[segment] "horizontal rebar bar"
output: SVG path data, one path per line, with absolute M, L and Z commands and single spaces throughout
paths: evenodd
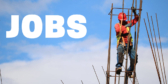
M 114 16 L 118 16 L 118 14 L 111 14 Z M 130 15 L 125 15 L 128 16 L 132 16 Z
M 131 11 L 131 8 L 112 8 L 115 9 L 128 9 L 126 10 L 130 9 Z M 141 9 L 135 9 L 138 10 L 143 10 Z

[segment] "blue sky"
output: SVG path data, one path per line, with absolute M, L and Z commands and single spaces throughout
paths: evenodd
M 0 40 L 1 38 L 0 45 L 0 59 L 1 69 L 7 70 L 9 66 L 14 65 L 19 66 L 21 65 L 17 65 L 17 62 L 21 64 L 24 62 L 27 63 L 31 63 L 36 61 L 37 64 L 41 65 L 39 60 L 50 61 L 51 58 L 62 60 L 60 63 L 67 61 L 70 63 L 76 63 L 75 60 L 76 59 L 83 61 L 82 59 L 86 59 L 90 63 L 96 64 L 96 63 L 100 64 L 96 66 L 101 66 L 100 60 L 101 60 L 103 66 L 106 67 L 106 55 L 103 59 L 102 57 L 107 54 L 108 40 L 109 36 L 110 18 L 108 14 L 110 10 L 111 3 L 114 3 L 114 7 L 122 7 L 122 0 L 82 0 L 84 1 L 76 0 L 0 0 Z M 143 0 L 142 13 L 140 29 L 139 46 L 141 51 L 137 51 L 144 53 L 143 49 L 149 49 L 147 54 L 141 57 L 142 61 L 144 56 L 146 60 L 145 56 L 151 55 L 149 58 L 150 60 L 151 66 L 154 66 L 152 57 L 148 40 L 144 23 L 143 18 L 145 18 L 147 23 L 147 17 L 146 12 L 148 12 L 149 16 L 153 16 L 154 23 L 156 31 L 157 26 L 156 22 L 155 13 L 157 13 L 159 22 L 160 32 L 162 40 L 162 45 L 166 52 L 168 47 L 167 42 L 168 44 L 167 21 L 168 17 L 166 8 L 168 8 L 167 4 L 168 2 L 167 0 L 161 0 L 163 1 L 155 0 Z M 67 20 L 69 16 L 75 14 L 80 14 L 85 16 L 87 23 L 83 24 L 87 29 L 87 33 L 85 37 L 80 39 L 76 39 L 70 38 L 66 31 L 64 36 L 60 38 L 45 38 L 45 15 L 59 15 L 63 16 L 65 21 L 63 26 L 65 30 L 70 29 L 67 24 Z M 21 31 L 21 27 L 22 19 L 29 14 L 35 14 L 41 17 L 43 24 L 43 30 L 41 36 L 35 39 L 29 39 L 25 37 Z M 6 31 L 9 31 L 11 27 L 11 15 L 19 15 L 19 33 L 17 37 L 13 38 L 6 38 Z M 118 22 L 117 16 L 114 16 L 112 23 L 112 52 L 116 52 L 115 46 L 116 44 L 116 39 L 115 35 L 114 24 Z M 9 75 L 7 71 L 4 74 L 6 78 L 6 82 L 10 80 L 9 84 L 22 84 L 25 83 L 13 78 Z M 97 55 L 103 54 L 97 57 L 88 55 L 90 56 L 83 57 L 81 54 L 86 54 L 91 53 L 94 55 L 95 52 L 101 52 L 101 51 L 105 53 L 97 53 Z M 125 0 L 125 7 L 130 9 L 133 0 Z M 30 23 L 30 30 L 33 31 L 34 25 L 33 23 Z M 121 12 L 121 10 L 114 10 L 114 14 L 117 14 Z M 134 28 L 133 26 L 131 31 L 133 34 Z M 78 63 L 85 66 L 83 62 Z M 64 78 L 61 76 L 66 76 L 66 74 L 60 76 L 60 78 Z M 55 65 L 57 68 L 62 65 Z M 24 69 L 28 67 L 20 66 Z M 95 57 L 97 61 L 93 61 Z M 41 82 L 36 81 L 36 84 Z M 13 73 L 17 73 L 17 69 L 16 72 L 13 71 Z M 138 8 L 139 6 L 139 0 L 138 1 Z M 71 56 L 72 53 L 75 56 Z M 51 56 L 55 54 L 57 56 Z M 70 80 L 67 79 L 68 83 Z M 156 32 L 157 36 L 158 38 L 158 34 Z M 127 13 L 127 10 L 124 11 Z M 68 54 L 64 54 L 67 52 Z M 58 80 L 60 80 L 59 78 L 58 76 Z M 29 79 L 32 81 L 34 80 Z M 47 55 L 52 55 L 50 56 Z M 148 61 L 143 61 L 146 62 Z M 60 62 L 55 62 L 58 63 Z M 157 72 L 152 72 L 155 73 Z

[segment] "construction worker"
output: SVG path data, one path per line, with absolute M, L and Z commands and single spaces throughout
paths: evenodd
M 130 42 L 129 46 L 127 46 L 128 40 L 128 36 L 131 26 L 132 26 L 138 22 L 139 18 L 140 17 L 136 14 L 136 10 L 135 8 L 131 8 L 134 14 L 134 18 L 135 17 L 130 23 L 130 21 L 126 21 L 127 19 L 126 14 L 122 12 L 120 13 L 119 13 L 118 17 L 119 23 L 117 23 L 115 24 L 115 28 L 117 40 L 117 62 L 116 66 L 117 70 L 116 73 L 119 74 L 120 74 L 121 70 L 122 72 L 122 67 L 121 69 L 123 62 L 124 56 L 124 52 L 127 51 L 127 47 L 130 47 L 128 48 L 128 52 L 130 59 L 130 67 L 126 70 L 128 71 L 132 71 L 134 70 L 135 54 L 135 50 L 133 48 L 133 43 L 132 45 L 133 40 L 131 35 L 130 33 L 129 44 Z M 130 75 L 133 73 L 129 73 Z

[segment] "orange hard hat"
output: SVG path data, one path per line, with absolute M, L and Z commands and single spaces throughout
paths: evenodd
M 125 20 L 123 21 L 127 20 L 126 14 L 122 12 L 120 14 L 119 12 L 118 19 L 121 20 Z

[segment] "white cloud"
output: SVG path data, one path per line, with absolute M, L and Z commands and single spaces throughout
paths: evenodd
M 104 66 L 105 71 L 106 70 L 107 58 L 107 49 L 108 41 L 101 40 L 97 38 L 92 37 L 80 42 L 72 42 L 60 43 L 60 46 L 44 45 L 21 43 L 15 44 L 17 43 L 12 43 L 7 45 L 6 48 L 10 49 L 14 49 L 18 52 L 22 53 L 26 53 L 34 60 L 30 61 L 17 61 L 1 64 L 0 66 L 2 70 L 3 82 L 3 84 L 57 84 L 61 84 L 61 80 L 63 80 L 65 84 L 67 83 L 72 84 L 80 84 L 82 79 L 84 83 L 85 84 L 96 84 L 98 83 L 94 72 L 92 68 L 92 65 L 94 65 L 101 83 L 102 84 L 106 82 L 106 80 L 103 72 L 101 66 Z M 137 74 L 139 82 L 139 83 L 146 84 L 157 84 L 159 83 L 154 63 L 150 48 L 148 47 L 144 47 L 140 46 L 138 50 L 139 57 L 139 61 L 137 65 Z M 115 70 L 116 58 L 116 51 L 115 47 L 112 47 L 111 54 L 111 70 Z M 168 57 L 165 57 L 165 65 L 167 69 L 168 67 Z M 163 51 L 164 55 L 168 54 L 168 49 L 163 49 Z M 110 79 L 111 83 L 114 83 L 113 78 Z M 40 59 L 33 59 L 35 58 L 39 57 L 38 58 Z M 122 80 L 121 78 L 121 84 L 123 81 Z M 113 74 L 114 76 L 114 73 L 110 73 Z
M 15 1 L 7 0 L 0 0 L 0 13 L 3 14 L 16 14 L 25 13 L 23 14 L 28 13 L 40 13 L 41 11 L 48 10 L 48 5 L 53 2 L 55 1 L 59 1 L 57 0 L 38 0 L 35 2 L 34 2 L 31 0 L 19 0 Z
M 161 42 L 165 43 L 168 42 L 168 38 L 164 37 L 161 37 Z M 160 42 L 159 39 L 160 38 L 157 38 L 157 42 Z

